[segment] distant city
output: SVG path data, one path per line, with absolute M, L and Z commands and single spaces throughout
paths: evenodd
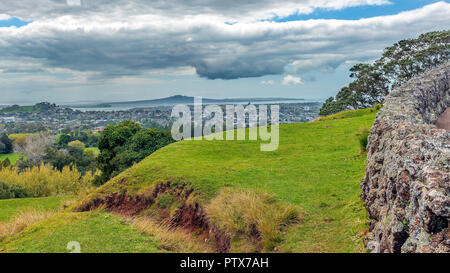
M 93 133 L 100 133 L 108 124 L 116 124 L 122 121 L 129 120 L 139 123 L 145 128 L 170 129 L 172 121 L 171 115 L 173 106 L 177 104 L 193 105 L 193 97 L 179 96 L 174 96 L 162 99 L 128 102 L 104 103 L 92 105 L 57 105 L 52 103 L 44 102 L 29 106 L 14 105 L 10 106 L 0 106 L 0 132 L 9 134 L 26 133 L 33 133 L 43 131 L 48 131 L 54 134 L 76 131 L 85 131 Z M 255 98 L 251 99 L 203 99 L 204 105 L 213 103 L 219 105 L 223 108 L 230 104 L 280 104 L 280 123 L 289 123 L 308 122 L 318 117 L 319 110 L 323 102 L 318 101 L 309 101 L 302 99 L 270 98 Z

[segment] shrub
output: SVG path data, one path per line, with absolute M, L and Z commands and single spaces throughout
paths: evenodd
M 7 183 L 0 181 L 0 199 L 5 199 L 20 198 L 24 198 L 28 197 L 28 193 L 26 191 L 22 186 L 18 185 L 8 185 Z
M 10 187 L 14 186 L 18 189 L 20 187 L 26 190 L 30 197 L 41 197 L 70 194 L 76 194 L 89 188 L 92 187 L 92 181 L 95 174 L 88 172 L 83 176 L 81 174 L 76 168 L 64 167 L 61 172 L 50 166 L 41 165 L 41 166 L 25 170 L 21 172 L 12 167 L 0 170 L 0 179 L 6 182 Z M 18 194 L 22 193 L 19 189 Z
M 8 199 L 12 198 L 12 197 L 10 190 L 10 186 L 4 182 L 1 182 L 0 180 L 0 199 Z
M 211 202 L 206 209 L 209 217 L 216 226 L 220 229 L 227 233 L 233 240 L 243 235 L 251 242 L 256 240 L 260 242 L 263 249 L 269 251 L 274 249 L 277 244 L 281 241 L 281 232 L 283 228 L 300 220 L 300 213 L 296 207 L 281 204 L 271 195 L 263 193 L 257 193 L 247 190 L 235 190 L 225 189 L 215 198 Z
M 360 151 L 361 153 L 366 152 L 367 147 L 368 143 L 369 131 L 366 127 L 361 127 L 359 133 L 358 131 L 357 136 L 359 141 L 360 147 Z
M 12 194 L 15 196 L 12 198 L 25 198 L 29 197 L 29 195 L 25 188 L 20 185 L 11 185 L 10 189 Z
M 7 158 L 3 161 L 0 160 L 0 169 L 9 167 L 10 165 L 11 167 L 11 163 L 9 159 L 10 158 Z

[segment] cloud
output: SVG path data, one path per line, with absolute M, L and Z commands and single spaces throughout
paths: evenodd
M 261 84 L 266 85 L 274 85 L 275 81 L 274 83 L 274 80 L 266 80 L 268 81 L 264 80 L 260 82 Z
M 0 21 L 3 20 L 7 20 L 11 18 L 12 17 L 6 14 L 1 14 L 0 12 Z
M 20 17 L 34 20 L 44 18 L 52 18 L 57 16 L 72 15 L 83 15 L 95 13 L 98 14 L 127 16 L 153 14 L 176 18 L 202 16 L 213 16 L 221 20 L 230 22 L 237 21 L 254 21 L 279 17 L 285 17 L 294 14 L 308 14 L 317 9 L 338 10 L 350 7 L 376 5 L 385 5 L 391 2 L 387 0 L 281 0 L 277 1 L 269 0 L 231 0 L 227 1 L 217 0 L 174 0 L 170 1 L 162 0 L 65 0 L 23 0 L 19 1 L 15 0 L 2 0 L 0 3 L 0 13 L 5 13 Z
M 72 6 L 81 6 L 81 0 L 67 0 L 67 5 Z
M 39 65 L 18 65 L 23 69 L 63 69 L 77 73 L 83 73 L 95 79 L 107 79 L 136 76 L 161 71 L 185 69 L 196 72 L 200 77 L 211 79 L 232 79 L 287 74 L 300 74 L 315 70 L 332 71 L 340 65 L 351 60 L 371 60 L 380 55 L 383 48 L 401 39 L 414 37 L 424 32 L 449 28 L 450 4 L 442 1 L 419 9 L 394 15 L 355 20 L 315 20 L 284 22 L 251 21 L 272 9 L 273 14 L 283 14 L 270 2 L 258 6 L 255 1 L 245 1 L 233 8 L 222 1 L 207 1 L 205 6 L 200 5 L 200 1 L 193 1 L 192 6 L 187 7 L 184 1 L 174 1 L 181 6 L 155 1 L 151 7 L 144 1 L 132 1 L 126 5 L 122 1 L 113 0 L 111 6 L 107 0 L 81 1 L 81 6 L 68 6 L 65 1 L 39 0 L 39 4 L 46 2 L 49 6 L 36 5 L 36 10 L 25 9 L 27 1 L 1 1 L 0 13 L 40 18 L 21 28 L 0 28 L 0 58 Z M 388 3 L 380 0 L 308 1 L 285 1 L 303 6 L 339 9 L 349 6 Z M 13 73 L 16 68 L 5 64 L 0 69 L 5 73 Z M 230 25 L 223 20 L 232 18 L 244 20 Z M 123 4 L 123 11 L 106 13 L 119 5 Z M 173 15 L 166 15 L 166 9 L 175 11 Z M 240 19 L 232 16 L 240 13 Z M 44 11 L 50 9 L 48 17 Z M 24 11 L 32 12 L 28 16 Z
M 283 78 L 282 85 L 291 85 L 291 84 L 295 85 L 299 84 L 303 84 L 302 79 L 299 77 L 295 77 L 291 75 L 288 75 Z

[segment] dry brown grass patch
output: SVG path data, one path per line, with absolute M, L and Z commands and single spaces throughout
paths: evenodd
M 181 229 L 171 228 L 162 224 L 157 223 L 152 219 L 141 217 L 134 218 L 127 218 L 127 222 L 134 227 L 146 234 L 155 238 L 161 246 L 164 249 L 170 252 L 187 253 L 204 253 L 208 252 L 210 253 L 214 252 L 214 245 L 204 239 L 196 238 L 191 234 Z
M 0 223 L 0 242 L 20 232 L 29 226 L 34 224 L 40 221 L 48 218 L 54 215 L 56 212 L 43 211 L 37 210 L 33 208 L 29 208 L 21 211 L 10 221 L 5 223 Z
M 302 217 L 299 209 L 295 206 L 283 204 L 277 200 L 274 196 L 266 193 L 259 193 L 248 190 L 240 190 L 224 189 L 210 203 L 206 208 L 207 214 L 212 224 L 216 225 L 219 229 L 227 233 L 234 242 L 239 241 L 246 240 L 248 244 L 255 246 L 256 250 L 271 251 L 275 250 L 277 245 L 282 241 L 282 231 L 288 226 L 301 221 Z

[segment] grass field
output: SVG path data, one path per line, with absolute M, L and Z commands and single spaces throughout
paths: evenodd
M 13 153 L 9 154 L 0 154 L 0 161 L 3 161 L 7 159 L 8 158 L 12 165 L 15 165 L 18 160 L 22 157 L 22 155 Z
M 0 200 L 0 222 L 5 222 L 9 220 L 20 211 L 30 208 L 34 208 L 40 210 L 55 210 L 55 211 L 61 207 L 63 201 L 72 199 L 75 197 L 65 196 L 59 196 L 57 197 L 34 198 L 12 199 L 4 200 Z
M 88 212 L 86 213 L 63 213 L 43 221 L 29 228 L 24 231 L 25 235 L 20 234 L 0 247 L 3 251 L 26 253 L 28 252 L 59 253 L 69 252 L 67 245 L 69 241 L 78 241 L 82 247 L 81 251 L 86 253 L 95 252 L 159 252 L 158 245 L 154 238 L 150 236 L 144 236 L 138 231 L 125 224 L 125 220 L 111 214 L 98 212 Z
M 319 122 L 299 124 L 284 124 L 280 126 L 280 146 L 276 152 L 260 152 L 260 142 L 250 141 L 182 141 L 163 148 L 103 186 L 89 199 L 110 195 L 114 193 L 126 193 L 130 196 L 146 192 L 160 182 L 169 181 L 182 181 L 191 185 L 195 193 L 195 199 L 203 206 L 208 207 L 224 189 L 241 190 L 273 194 L 277 203 L 297 207 L 302 213 L 302 222 L 288 227 L 282 231 L 282 239 L 278 241 L 273 251 L 284 252 L 363 252 L 362 235 L 367 228 L 366 223 L 368 219 L 360 197 L 360 181 L 364 174 L 365 154 L 359 155 L 360 149 L 357 134 L 361 127 L 370 127 L 375 117 L 376 111 L 364 110 L 360 113 L 340 114 L 336 119 L 328 118 Z M 66 219 L 73 219 L 72 223 L 76 226 L 87 219 L 77 213 L 70 213 L 49 223 L 42 223 L 37 227 L 28 229 L 18 236 L 8 241 L 7 249 L 46 252 L 59 251 L 66 242 L 73 240 L 73 236 L 57 223 L 65 223 Z M 114 242 L 115 238 L 93 241 L 85 248 L 94 252 L 108 252 L 116 250 L 110 244 Z M 139 251 L 140 243 L 130 240 L 129 246 L 120 248 Z M 108 227 L 105 222 L 84 231 L 96 233 L 95 229 L 101 230 Z M 238 245 L 230 249 L 233 251 L 245 251 L 249 249 Z M 38 238 L 51 241 L 52 245 L 34 242 Z M 52 240 L 47 234 L 58 234 Z M 149 246 L 146 251 L 155 250 Z M 241 204 L 245 207 L 251 204 Z M 62 246 L 56 249 L 54 245 Z M 109 235 L 114 237 L 115 233 Z

